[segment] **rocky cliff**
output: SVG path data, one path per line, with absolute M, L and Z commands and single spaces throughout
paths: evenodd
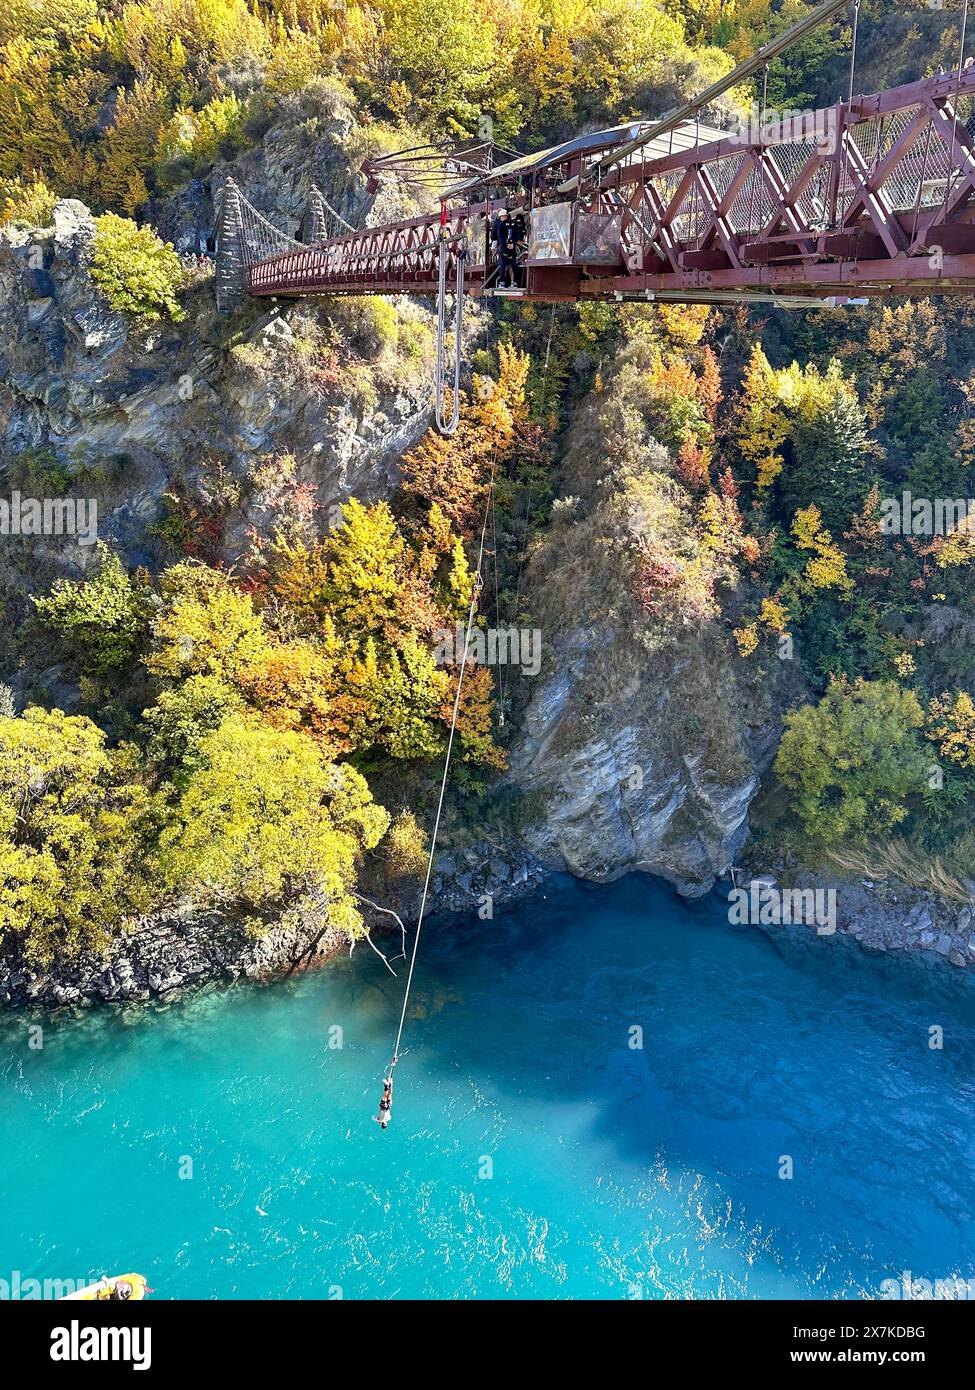
M 779 741 L 781 704 L 792 681 L 785 662 L 750 669 L 737 657 L 726 612 L 709 601 L 700 612 L 684 613 L 676 606 L 659 620 L 643 611 L 634 593 L 642 556 L 651 552 L 703 564 L 700 542 L 695 535 L 696 499 L 674 478 L 673 453 L 662 447 L 646 390 L 648 355 L 645 344 L 634 343 L 608 371 L 601 391 L 584 403 L 568 433 L 561 479 L 563 495 L 555 507 L 551 528 L 532 556 L 525 584 L 544 653 L 540 677 L 523 683 L 530 691 L 511 759 L 511 778 L 532 807 L 525 838 L 545 863 L 594 880 L 608 880 L 635 869 L 663 876 L 685 895 L 701 895 L 732 863 L 748 833 L 747 810 Z M 722 603 L 732 611 L 742 576 L 731 570 L 724 577 Z
M 399 456 L 423 433 L 429 406 L 429 311 L 414 302 L 402 303 L 391 340 L 373 320 L 340 304 L 297 306 L 250 304 L 230 321 L 215 314 L 210 277 L 203 271 L 187 297 L 187 317 L 181 324 L 139 326 L 109 308 L 87 274 L 95 223 L 83 204 L 69 200 L 57 204 L 50 229 L 0 231 L 0 461 L 7 493 L 18 489 L 24 497 L 74 495 L 97 504 L 97 537 L 118 549 L 129 565 L 156 569 L 174 559 L 163 528 L 173 496 L 213 520 L 222 560 L 233 563 L 254 535 L 267 535 L 298 497 L 328 518 L 349 495 L 370 499 L 389 494 L 397 479 Z M 82 571 L 94 558 L 95 548 L 67 535 L 29 541 L 6 536 L 0 560 L 0 599 L 6 607 L 5 640 L 0 646 L 0 679 L 20 690 L 36 679 L 71 703 L 56 671 L 26 670 L 9 639 L 28 610 L 27 594 L 44 590 L 56 574 Z

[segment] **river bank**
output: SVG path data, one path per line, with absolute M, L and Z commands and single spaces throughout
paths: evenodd
M 82 1008 L 95 1004 L 136 1005 L 154 1000 L 174 1000 L 184 991 L 245 981 L 264 982 L 317 968 L 348 948 L 348 939 L 316 914 L 293 914 L 256 937 L 241 921 L 188 904 L 146 919 L 134 930 L 118 938 L 104 957 L 88 954 L 38 971 L 14 951 L 0 949 L 0 1010 Z M 975 968 L 975 922 L 972 910 L 896 882 L 873 882 L 802 873 L 783 877 L 782 888 L 835 894 L 835 934 L 853 938 L 865 951 L 919 953 L 960 968 Z M 445 852 L 437 864 L 431 891 L 429 915 L 443 917 L 479 915 L 489 923 L 495 914 L 541 893 L 556 875 L 531 856 L 490 845 Z M 386 953 L 398 949 L 400 928 L 370 900 L 362 904 L 370 933 Z M 394 898 L 393 905 L 409 928 L 419 906 L 419 889 Z M 780 880 L 771 874 L 737 880 L 740 887 L 780 888 Z M 731 881 L 723 880 L 713 891 L 719 900 L 732 891 Z M 753 925 L 774 930 L 775 922 L 753 921 Z
M 119 936 L 103 956 L 87 953 L 39 971 L 14 950 L 0 947 L 0 1008 L 80 1008 L 95 1004 L 134 1005 L 157 999 L 174 999 L 182 992 L 207 985 L 270 980 L 316 968 L 350 946 L 345 935 L 329 926 L 320 913 L 294 913 L 257 936 L 241 921 L 217 911 L 203 911 L 189 903 L 145 919 L 132 931 Z M 537 892 L 549 875 L 531 856 L 507 853 L 493 845 L 444 854 L 433 880 L 429 911 L 437 915 L 489 913 Z M 368 927 L 386 950 L 398 943 L 399 929 L 386 912 L 376 910 L 373 900 L 361 903 Z M 407 924 L 414 920 L 419 904 L 418 889 L 394 896 L 392 905 Z

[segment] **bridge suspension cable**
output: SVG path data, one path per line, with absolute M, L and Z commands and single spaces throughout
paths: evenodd
M 215 229 L 217 302 L 222 312 L 232 309 L 247 292 L 249 272 L 257 265 L 290 253 L 307 251 L 310 247 L 328 242 L 342 233 L 356 233 L 356 228 L 337 212 L 317 187 L 310 188 L 296 236 L 276 226 L 245 197 L 232 178 L 227 178 L 218 196 Z
M 950 142 L 948 152 L 948 175 L 946 179 L 942 217 L 946 215 L 953 182 L 955 151 L 957 135 L 957 124 L 961 82 L 965 59 L 965 51 L 969 6 L 969 0 L 963 0 L 960 22 L 956 89 L 952 103 L 952 117 Z

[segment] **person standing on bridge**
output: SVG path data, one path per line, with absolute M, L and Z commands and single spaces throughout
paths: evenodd
M 528 220 L 522 208 L 509 209 L 509 218 L 513 256 L 512 257 L 512 283 L 514 287 L 524 287 L 524 262 L 528 247 Z
M 495 216 L 492 226 L 492 239 L 496 246 L 498 261 L 497 288 L 515 288 L 517 283 L 516 248 L 513 233 L 512 220 L 506 206 L 502 207 Z

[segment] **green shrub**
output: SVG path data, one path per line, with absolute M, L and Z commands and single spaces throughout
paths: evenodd
M 82 670 L 89 675 L 105 676 L 127 669 L 132 663 L 146 635 L 150 608 L 149 589 L 130 576 L 117 556 L 99 542 L 99 557 L 93 576 L 82 581 L 56 579 L 48 598 L 32 597 L 39 619 L 69 644 Z
M 28 489 L 35 495 L 57 497 L 63 496 L 72 486 L 75 477 L 70 467 L 60 459 L 51 447 L 34 447 L 22 451 L 14 457 L 11 466 L 11 480 Z
M 906 798 L 922 791 L 930 754 L 923 749 L 918 734 L 925 717 L 915 694 L 891 681 L 834 680 L 817 706 L 807 705 L 786 716 L 784 733 L 775 761 L 775 772 L 792 793 L 792 807 L 808 835 L 825 844 L 861 842 L 872 835 L 885 836 L 907 816 Z
M 91 278 L 114 309 L 139 320 L 156 321 L 166 315 L 178 322 L 185 315 L 176 298 L 184 277 L 180 261 L 172 245 L 161 240 L 151 228 L 138 226 L 129 219 L 107 213 L 96 219 L 96 232 L 90 268 Z

